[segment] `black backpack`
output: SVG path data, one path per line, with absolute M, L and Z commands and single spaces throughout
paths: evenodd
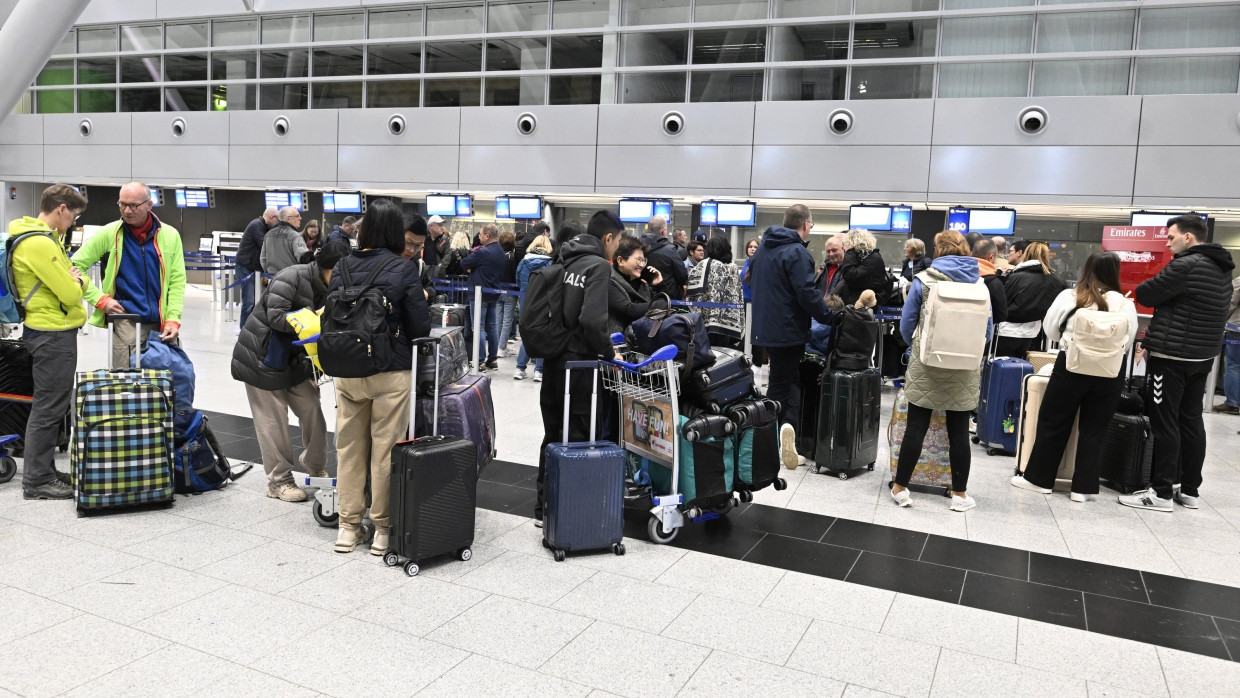
M 324 373 L 334 377 L 365 377 L 389 370 L 393 352 L 393 342 L 400 332 L 399 324 L 393 334 L 389 334 L 389 318 L 394 311 L 394 305 L 374 283 L 379 274 L 399 260 L 391 259 L 372 270 L 359 285 L 354 285 L 349 275 L 347 259 L 335 269 L 341 276 L 341 285 L 327 294 L 321 324 L 322 331 L 318 343 L 318 354 Z
M 861 371 L 869 367 L 881 327 L 881 323 L 873 318 L 867 311 L 850 307 L 846 307 L 837 317 L 830 344 L 830 355 L 833 369 Z
M 568 328 L 564 318 L 564 275 L 567 269 L 563 263 L 555 262 L 531 273 L 522 303 L 519 322 L 519 332 L 526 351 L 533 358 L 549 358 L 565 353 L 572 330 Z

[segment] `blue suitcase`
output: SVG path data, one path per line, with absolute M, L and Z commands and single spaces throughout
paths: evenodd
M 611 548 L 616 555 L 623 555 L 623 499 L 625 487 L 626 466 L 624 450 L 615 443 L 595 440 L 597 419 L 598 361 L 571 361 L 566 364 L 566 374 L 575 369 L 594 369 L 591 415 L 590 441 L 578 443 L 569 443 L 568 420 L 571 383 L 566 375 L 563 441 L 546 446 L 544 493 L 544 546 L 552 551 L 556 561 L 564 561 L 567 552 Z
M 992 357 L 984 362 L 980 379 L 981 393 L 977 413 L 977 432 L 972 442 L 984 445 L 989 455 L 995 455 L 999 453 L 1016 454 L 1023 380 L 1026 375 L 1033 373 L 1032 364 L 1022 358 Z

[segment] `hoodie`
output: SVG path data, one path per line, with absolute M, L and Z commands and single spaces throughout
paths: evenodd
M 565 265 L 563 296 L 564 300 L 564 322 L 572 332 L 567 347 L 568 352 L 589 356 L 613 357 L 614 352 L 608 329 L 608 304 L 609 282 L 612 272 L 602 240 L 583 232 L 561 245 L 559 260 Z
M 935 258 L 929 267 L 940 272 L 953 281 L 965 283 L 975 283 L 981 278 L 979 263 L 977 258 L 954 255 Z M 924 290 L 924 285 L 920 278 L 915 277 L 912 283 L 901 315 L 900 330 L 905 343 L 911 346 L 913 342 L 913 335 L 920 319 Z M 993 321 L 988 323 L 987 340 L 992 336 Z
M 1217 356 L 1222 342 L 1225 323 L 1228 317 L 1232 292 L 1231 275 L 1235 265 L 1228 251 L 1216 243 L 1199 243 L 1179 254 L 1160 272 L 1137 287 L 1136 298 L 1138 303 L 1155 309 L 1142 345 L 1155 356 L 1180 360 L 1208 360 Z
M 999 274 L 995 264 L 980 258 L 978 260 L 980 274 L 986 285 L 989 292 L 992 306 L 992 322 L 996 325 L 1005 321 L 1008 314 L 1003 277 Z
M 10 222 L 8 230 L 11 239 L 27 233 L 43 233 L 26 238 L 14 248 L 11 261 L 15 288 L 11 290 L 15 302 L 20 303 L 30 295 L 30 300 L 25 305 L 25 325 L 37 330 L 60 331 L 81 328 L 87 317 L 83 304 L 85 284 L 73 278 L 70 271 L 71 264 L 58 233 L 40 219 L 27 216 Z
M 814 283 L 814 261 L 797 232 L 782 226 L 771 226 L 763 233 L 762 242 L 750 261 L 750 283 L 753 300 L 753 344 L 764 347 L 802 346 L 810 340 L 811 317 L 827 324 L 831 321 L 832 314 Z

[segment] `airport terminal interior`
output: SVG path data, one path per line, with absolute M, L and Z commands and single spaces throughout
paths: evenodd
M 1127 291 L 1163 268 L 1166 220 L 1188 212 L 1205 217 L 1208 240 L 1240 258 L 1240 3 L 1202 0 L 506 0 L 0 0 L 0 141 L 0 221 L 36 215 L 46 186 L 71 183 L 90 201 L 66 242 L 71 250 L 117 219 L 122 185 L 135 180 L 151 188 L 153 216 L 180 231 L 187 269 L 180 340 L 197 373 L 195 399 L 235 472 L 254 466 L 221 489 L 176 497 L 173 504 L 80 516 L 72 501 L 25 500 L 20 475 L 0 485 L 0 697 L 7 696 L 929 696 L 1240 696 L 1240 416 L 1213 411 L 1224 400 L 1221 358 L 1202 397 L 1207 448 L 1198 508 L 1155 511 L 1121 506 L 1107 482 L 1092 502 L 1013 488 L 1014 454 L 972 445 L 971 511 L 953 512 L 941 491 L 914 491 L 912 507 L 898 507 L 890 496 L 898 376 L 883 374 L 876 463 L 841 477 L 806 464 L 779 472 L 786 484 L 736 496 L 735 508 L 687 521 L 670 541 L 651 540 L 649 499 L 625 504 L 623 556 L 607 550 L 554 557 L 533 517 L 543 425 L 533 371 L 516 379 L 519 339 L 505 343 L 489 379 L 496 420 L 494 458 L 478 475 L 472 556 L 424 559 L 415 577 L 361 546 L 348 555 L 333 551 L 338 529 L 306 503 L 270 497 L 245 385 L 231 377 L 240 312 L 234 256 L 243 230 L 269 207 L 293 206 L 328 231 L 383 199 L 471 237 L 489 223 L 522 236 L 544 221 L 554 231 L 606 209 L 639 235 L 657 213 L 674 229 L 729 240 L 738 269 L 746 247 L 799 202 L 813 213 L 807 250 L 820 265 L 828 238 L 851 228 L 872 229 L 881 258 L 898 273 L 909 238 L 928 244 L 941 229 L 1047 243 L 1050 270 L 1071 285 L 1093 252 L 1116 251 Z M 87 325 L 77 334 L 79 373 L 109 367 L 109 331 Z M 319 397 L 328 430 L 328 472 L 336 475 L 337 393 L 326 376 Z M 756 390 L 769 388 L 769 368 L 752 368 Z M 70 452 L 56 452 L 57 469 L 72 470 Z M 304 444 L 290 413 L 294 449 Z

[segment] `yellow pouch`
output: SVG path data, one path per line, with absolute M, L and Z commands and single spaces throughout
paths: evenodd
M 320 317 L 318 312 L 308 308 L 304 308 L 286 314 L 285 318 L 288 323 L 297 333 L 301 345 L 317 370 L 322 371 L 317 354 L 317 340 L 320 333 Z

